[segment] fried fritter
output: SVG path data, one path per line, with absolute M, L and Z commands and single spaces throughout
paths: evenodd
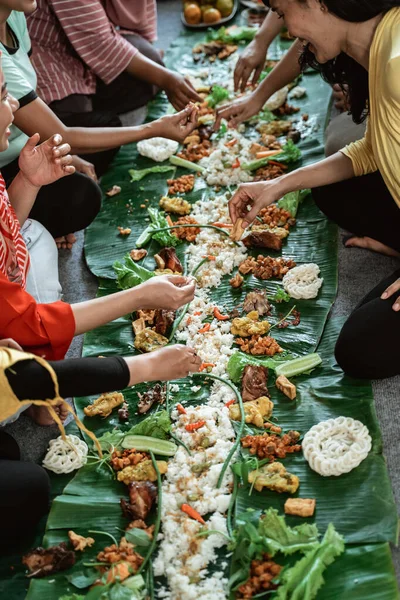
M 96 541 L 91 537 L 86 537 L 76 534 L 73 530 L 68 531 L 68 536 L 73 547 L 75 551 L 83 551 L 88 547 L 90 548 Z
M 262 466 L 256 470 L 250 472 L 248 476 L 248 483 L 253 484 L 255 489 L 260 492 L 265 488 L 281 493 L 295 493 L 299 486 L 300 482 L 298 477 L 288 472 L 281 462 L 273 462 Z
M 151 352 L 163 347 L 167 345 L 169 342 L 168 338 L 164 337 L 164 336 L 157 333 L 150 328 L 146 328 L 138 334 L 135 338 L 134 343 L 135 348 L 143 352 Z
M 316 505 L 316 500 L 314 499 L 292 498 L 288 498 L 284 505 L 284 510 L 285 514 L 293 515 L 303 517 L 311 517 L 314 513 Z
M 89 417 L 100 416 L 104 418 L 108 417 L 111 413 L 113 409 L 122 404 L 125 400 L 123 394 L 118 392 L 111 392 L 109 393 L 103 394 L 92 403 L 92 404 L 85 407 L 84 410 L 85 415 Z
M 135 481 L 149 481 L 153 482 L 157 481 L 157 475 L 152 463 L 151 459 L 146 459 L 133 466 L 128 466 L 119 472 L 118 471 L 117 479 L 127 485 Z M 157 461 L 158 468 L 161 474 L 165 474 L 167 471 L 167 461 Z
M 244 403 L 245 421 L 248 424 L 253 424 L 257 427 L 264 427 L 264 420 L 267 420 L 271 417 L 274 405 L 272 401 L 267 397 L 263 397 L 250 401 Z M 241 420 L 240 412 L 240 408 L 239 404 L 234 404 L 229 406 L 229 415 L 232 420 L 239 421 Z
M 97 558 L 98 562 L 105 562 L 111 565 L 125 561 L 128 563 L 133 572 L 136 572 L 142 563 L 144 559 L 142 556 L 135 552 L 133 544 L 128 542 L 124 536 L 117 547 L 115 544 L 104 548 L 104 550 L 98 553 Z
M 174 197 L 172 198 L 164 196 L 160 200 L 159 204 L 160 208 L 167 212 L 176 214 L 181 215 L 188 215 L 191 211 L 191 207 L 190 203 L 183 199 L 178 197 Z
M 242 283 L 243 285 L 244 278 L 239 274 L 241 273 L 236 273 L 236 274 L 232 279 L 231 278 L 229 284 L 230 282 L 231 287 L 235 289 L 241 287 Z
M 233 319 L 231 327 L 231 333 L 238 336 L 243 337 L 248 337 L 254 335 L 262 335 L 268 332 L 270 328 L 270 324 L 266 321 L 258 321 L 259 315 L 257 311 L 250 311 L 247 316 Z

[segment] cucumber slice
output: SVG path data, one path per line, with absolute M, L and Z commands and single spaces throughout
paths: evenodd
M 156 454 L 162 456 L 174 456 L 177 450 L 177 446 L 173 442 L 147 436 L 133 435 L 126 435 L 122 442 L 122 447 L 125 449 L 129 449 L 134 448 L 139 451 L 152 451 Z
M 277 377 L 283 375 L 289 378 L 309 371 L 320 365 L 322 362 L 322 360 L 318 353 L 311 353 L 311 354 L 285 362 L 279 365 L 275 369 L 275 373 Z
M 189 161 L 176 156 L 172 156 L 168 159 L 173 165 L 182 167 L 196 172 L 203 173 L 205 170 L 205 168 L 201 166 Z

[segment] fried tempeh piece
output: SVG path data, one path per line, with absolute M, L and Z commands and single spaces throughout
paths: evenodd
M 235 241 L 239 241 L 242 237 L 244 232 L 245 232 L 245 228 L 242 227 L 243 219 L 244 218 L 238 218 L 236 221 L 230 234 L 230 238 Z
M 296 386 L 291 382 L 283 375 L 280 375 L 276 380 L 276 385 L 277 389 L 287 396 L 290 400 L 294 400 L 296 397 L 297 389 L 296 391 Z

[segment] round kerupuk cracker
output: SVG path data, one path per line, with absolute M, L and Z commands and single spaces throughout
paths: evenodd
M 338 476 L 355 468 L 366 458 L 371 448 L 372 443 L 367 427 L 360 422 L 349 417 L 340 417 L 323 421 L 314 426 L 305 434 L 302 444 L 303 454 L 312 469 L 323 476 Z
M 87 461 L 88 447 L 86 443 L 75 435 L 67 435 L 65 442 L 61 436 L 55 439 L 50 441 L 48 451 L 42 463 L 43 467 L 57 474 L 69 473 L 82 467 Z

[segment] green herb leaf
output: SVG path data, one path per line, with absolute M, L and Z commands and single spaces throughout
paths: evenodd
M 121 443 L 126 434 L 117 429 L 107 432 L 102 435 L 98 439 L 102 450 L 106 451 L 110 451 L 113 447 L 117 449 L 121 447 Z M 96 447 L 94 443 L 93 445 L 94 449 Z
M 73 585 L 79 589 L 84 589 L 88 587 L 94 583 L 99 577 L 99 571 L 92 569 L 77 571 L 71 574 L 65 576 L 68 581 Z
M 247 41 L 252 41 L 256 34 L 258 28 L 252 27 L 235 27 L 227 29 L 226 27 L 220 27 L 217 31 L 209 30 L 207 34 L 207 41 L 220 41 L 226 43 L 232 42 Z
M 282 153 L 279 154 L 272 157 L 272 160 L 279 162 L 285 163 L 287 164 L 297 162 L 301 157 L 301 151 L 290 138 L 282 148 Z
M 148 175 L 152 173 L 162 173 L 170 171 L 175 171 L 175 167 L 168 165 L 156 165 L 152 167 L 139 170 L 131 169 L 128 171 L 131 178 L 131 182 L 139 181 Z
M 166 231 L 162 231 L 152 234 L 151 237 L 159 243 L 163 247 L 171 246 L 176 247 L 183 242 L 178 237 L 173 235 L 172 231 Z M 152 225 L 154 229 L 165 228 L 170 227 L 164 213 L 155 208 L 149 208 L 148 211 L 151 221 L 151 223 L 150 230 Z
M 108 594 L 108 600 L 139 600 L 144 597 L 140 592 L 132 591 L 127 587 L 122 585 L 122 584 L 118 582 L 112 586 Z
M 133 544 L 140 549 L 139 551 L 148 549 L 151 544 L 151 540 L 148 534 L 142 529 L 134 528 L 126 531 L 125 536 L 124 536 L 127 540 L 129 542 Z
M 228 90 L 223 87 L 215 84 L 212 88 L 211 92 L 206 98 L 207 103 L 210 108 L 214 108 L 220 103 L 229 98 L 229 94 Z
M 290 295 L 285 292 L 283 288 L 278 288 L 274 295 L 270 299 L 278 303 L 287 302 L 291 299 Z
M 148 417 L 139 423 L 135 425 L 128 431 L 124 434 L 125 436 L 134 434 L 152 437 L 162 439 L 168 439 L 171 427 L 171 421 L 167 411 L 166 410 L 162 410 Z
M 320 587 L 324 584 L 323 574 L 325 570 L 338 556 L 344 552 L 345 547 L 343 537 L 337 533 L 332 523 L 328 527 L 322 541 L 314 549 L 309 552 L 291 568 L 286 569 L 281 573 L 280 578 L 281 584 L 277 591 L 276 600 L 313 600 L 316 596 Z
M 136 286 L 146 281 L 155 275 L 154 272 L 148 270 L 133 261 L 129 254 L 127 254 L 123 257 L 124 263 L 116 260 L 113 265 L 114 270 L 117 276 L 117 283 L 119 288 L 125 290 Z

